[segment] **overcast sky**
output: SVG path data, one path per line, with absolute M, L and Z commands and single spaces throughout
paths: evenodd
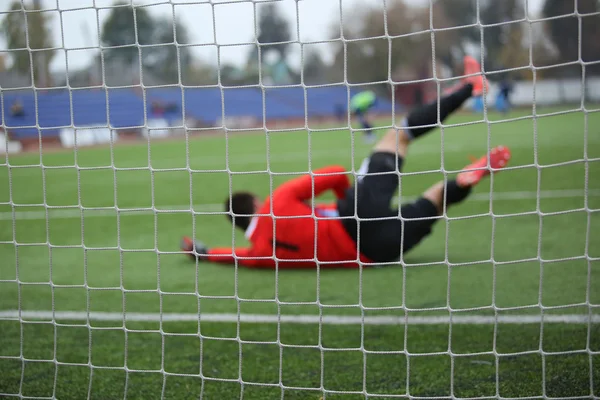
M 248 42 L 253 40 L 255 27 L 253 2 L 245 0 L 134 0 L 135 4 L 147 5 L 148 12 L 156 16 L 165 16 L 173 14 L 185 24 L 190 34 L 190 42 L 199 45 L 194 50 L 194 54 L 205 61 L 216 63 L 217 57 L 216 46 L 210 44 L 215 42 L 222 45 Z M 99 28 L 111 10 L 102 8 L 113 4 L 115 0 L 40 0 L 45 9 L 52 9 L 52 31 L 55 43 L 68 50 L 68 54 L 69 69 L 84 67 L 95 53 L 94 49 L 70 50 L 81 48 L 99 46 Z M 331 24 L 340 21 L 340 3 L 343 16 L 359 5 L 383 6 L 383 0 L 281 0 L 278 7 L 291 22 L 293 40 L 308 41 L 328 40 Z M 249 49 L 244 46 L 223 46 L 221 50 L 221 60 L 237 64 L 244 62 Z M 52 70 L 57 71 L 65 70 L 65 51 L 55 57 L 52 64 Z M 528 0 L 530 12 L 537 12 L 543 0 Z M 10 4 L 10 0 L 0 0 L 0 12 L 8 10 Z M 431 0 L 405 0 L 416 5 L 428 5 Z M 316 45 L 327 59 L 329 45 Z M 298 64 L 298 51 L 292 51 L 292 64 Z M 6 49 L 6 44 L 0 41 L 0 49 Z M 253 0 L 261 8 L 261 0 Z

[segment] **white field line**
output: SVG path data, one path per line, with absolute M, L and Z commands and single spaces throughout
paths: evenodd
M 178 212 L 192 211 L 189 205 L 172 205 L 168 206 L 160 206 L 153 208 L 151 206 L 129 207 L 119 209 L 120 215 L 150 215 L 154 214 L 155 210 L 161 212 L 167 212 L 171 211 Z M 0 221 L 23 220 L 46 220 L 46 210 L 36 210 L 34 211 L 17 211 L 13 214 L 11 211 L 0 212 Z M 538 199 L 538 192 L 534 191 L 510 191 L 508 192 L 497 192 L 493 194 L 493 201 L 502 201 Z M 61 218 L 65 219 L 80 218 L 82 211 L 77 205 L 48 209 L 48 214 L 50 218 L 57 219 Z M 539 192 L 539 198 L 544 199 L 573 198 L 584 197 L 585 193 L 583 190 L 547 190 Z M 110 209 L 104 209 L 96 210 L 83 208 L 84 218 L 97 217 L 115 217 L 117 210 L 111 207 Z M 197 213 L 206 213 L 219 212 L 223 211 L 223 204 L 197 204 L 193 206 L 193 211 Z M 475 201 L 481 201 L 485 202 L 490 201 L 490 193 L 478 193 L 470 196 L 468 200 Z M 600 189 L 590 189 L 588 192 L 588 197 L 600 197 Z M 415 197 L 402 197 L 403 202 L 409 202 L 415 200 Z
M 197 314 L 193 313 L 132 313 L 106 312 L 60 311 L 23 311 L 9 310 L 0 312 L 0 319 L 25 320 L 48 320 L 53 321 L 62 320 L 85 321 L 122 321 L 157 322 L 217 322 L 234 323 L 238 322 L 251 323 L 274 323 L 345 325 L 423 325 L 454 324 L 470 325 L 517 324 L 557 323 L 570 324 L 579 324 L 600 323 L 600 314 L 572 314 L 530 315 L 507 315 L 495 317 L 491 316 L 473 315 L 436 316 L 411 316 L 407 318 L 395 316 L 353 316 L 331 315 L 322 316 L 316 315 L 288 315 L 254 314 L 216 313 Z

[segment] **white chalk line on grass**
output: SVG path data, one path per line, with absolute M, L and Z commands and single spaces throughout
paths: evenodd
M 411 316 L 407 318 L 395 316 L 353 316 L 331 315 L 289 315 L 255 314 L 215 313 L 205 313 L 201 314 L 191 313 L 134 313 L 102 312 L 64 311 L 26 311 L 9 310 L 0 312 L 0 319 L 40 320 L 109 321 L 156 322 L 215 322 L 234 323 L 238 322 L 251 323 L 274 323 L 345 325 L 426 325 L 453 324 L 470 325 L 517 324 L 557 323 L 570 324 L 577 324 L 600 323 L 600 314 L 552 314 L 543 316 L 539 315 L 506 315 L 496 317 L 492 316 L 474 315 L 434 316 Z
M 545 199 L 574 198 L 583 197 L 586 193 L 582 190 L 546 190 L 538 192 L 536 191 L 521 191 L 497 192 L 493 194 L 493 201 L 502 201 L 536 199 Z M 134 207 L 120 208 L 119 213 L 126 216 L 151 215 L 156 211 L 165 213 L 171 211 L 178 212 L 191 211 L 189 205 L 171 205 L 169 206 L 159 206 L 154 208 L 141 206 L 138 210 Z M 46 220 L 46 210 L 36 210 L 34 211 L 15 211 L 14 216 L 11 211 L 0 212 L 0 221 L 21 220 Z M 48 209 L 48 217 L 57 219 L 64 218 L 62 219 L 81 218 L 82 210 L 77 206 L 66 206 L 63 208 L 52 208 Z M 83 208 L 83 214 L 84 218 L 96 217 L 115 217 L 117 212 L 115 208 L 103 209 L 87 209 Z M 193 211 L 197 213 L 207 212 L 206 213 L 223 211 L 223 204 L 197 204 L 193 206 Z M 470 196 L 468 200 L 475 201 L 490 201 L 490 193 L 478 193 Z M 588 197 L 600 197 L 600 189 L 591 189 L 587 192 Z M 414 201 L 416 197 L 402 197 L 402 203 L 407 202 Z

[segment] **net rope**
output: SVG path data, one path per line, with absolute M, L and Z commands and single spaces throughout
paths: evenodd
M 232 382 L 240 385 L 241 398 L 249 386 L 266 386 L 281 389 L 282 399 L 288 390 L 313 392 L 317 395 L 362 395 L 366 398 L 412 398 L 411 366 L 416 358 L 432 356 L 449 356 L 450 390 L 446 398 L 455 398 L 455 362 L 462 357 L 491 356 L 495 359 L 496 392 L 477 399 L 500 398 L 500 358 L 509 356 L 540 355 L 542 359 L 542 392 L 532 398 L 547 398 L 546 361 L 550 356 L 583 354 L 589 356 L 590 394 L 594 395 L 593 357 L 599 354 L 591 348 L 593 324 L 600 322 L 591 298 L 592 263 L 600 260 L 590 256 L 593 211 L 588 200 L 600 195 L 590 184 L 589 164 L 600 160 L 589 155 L 589 111 L 582 95 L 577 111 L 584 115 L 584 150 L 582 158 L 547 164 L 540 163 L 538 118 L 566 114 L 574 110 L 538 113 L 536 85 L 539 67 L 534 66 L 530 47 L 529 66 L 505 70 L 529 69 L 533 74 L 533 116 L 517 116 L 495 121 L 488 119 L 488 104 L 484 102 L 483 119 L 486 125 L 487 149 L 492 149 L 491 130 L 495 124 L 531 119 L 533 126 L 533 163 L 506 167 L 507 171 L 537 168 L 536 190 L 527 194 L 496 192 L 494 176 L 490 177 L 490 194 L 474 194 L 475 201 L 489 201 L 489 209 L 486 213 L 450 216 L 445 208 L 437 229 L 445 231 L 444 260 L 411 264 L 402 258 L 401 305 L 371 307 L 363 301 L 365 265 L 358 270 L 358 302 L 350 304 L 329 304 L 322 299 L 329 289 L 322 284 L 322 267 L 329 263 L 317 259 L 316 233 L 313 260 L 317 261 L 315 301 L 287 301 L 280 285 L 280 269 L 275 270 L 275 297 L 271 299 L 248 298 L 240 294 L 239 258 L 234 265 L 234 291 L 232 295 L 203 294 L 199 284 L 204 266 L 196 260 L 194 291 L 171 292 L 162 288 L 161 278 L 169 273 L 163 257 L 182 253 L 159 248 L 160 215 L 189 214 L 192 218 L 192 237 L 199 232 L 195 216 L 225 215 L 220 205 L 203 204 L 200 212 L 194 203 L 194 186 L 189 187 L 189 205 L 162 206 L 157 198 L 156 174 L 168 172 L 186 172 L 191 183 L 196 174 L 227 173 L 229 194 L 234 192 L 234 177 L 268 174 L 270 195 L 277 189 L 273 179 L 282 176 L 291 178 L 306 174 L 314 175 L 314 158 L 335 154 L 336 150 L 318 149 L 310 133 L 334 131 L 339 128 L 315 128 L 310 126 L 307 90 L 335 84 L 307 85 L 301 67 L 300 84 L 267 86 L 261 67 L 258 71 L 258 87 L 262 96 L 262 119 L 260 128 L 266 140 L 266 169 L 235 171 L 231 150 L 231 135 L 257 129 L 227 127 L 225 91 L 239 87 L 223 85 L 221 53 L 224 47 L 246 45 L 264 47 L 258 40 L 258 7 L 265 2 L 253 1 L 254 41 L 226 45 L 218 42 L 216 8 L 240 3 L 234 0 L 218 2 L 185 2 L 186 5 L 211 5 L 214 43 L 217 53 L 217 85 L 221 99 L 221 127 L 193 128 L 186 125 L 186 96 L 182 94 L 182 125 L 173 127 L 193 131 L 223 131 L 225 145 L 225 168 L 208 168 L 220 164 L 221 156 L 210 155 L 201 161 L 208 167 L 193 169 L 189 134 L 185 135 L 185 167 L 153 167 L 153 135 L 147 135 L 147 166 L 117 166 L 115 153 L 118 146 L 113 137 L 109 143 L 110 165 L 96 166 L 80 165 L 78 135 L 74 135 L 74 166 L 44 165 L 45 148 L 39 140 L 39 161 L 34 164 L 11 163 L 9 155 L 2 166 L 8 171 L 8 201 L 1 204 L 0 223 L 10 225 L 12 239 L 0 241 L 0 245 L 15 246 L 15 279 L 0 279 L 0 284 L 17 284 L 18 290 L 17 310 L 0 310 L 0 321 L 16 321 L 21 325 L 19 355 L 0 355 L 0 360 L 17 360 L 23 365 L 18 393 L 0 392 L 0 396 L 26 398 L 55 398 L 60 366 L 89 367 L 88 397 L 93 397 L 93 375 L 101 370 L 125 371 L 124 399 L 129 397 L 131 373 L 159 373 L 164 377 L 160 398 L 166 398 L 167 379 L 172 376 L 201 378 L 203 389 L 206 382 Z M 200 352 L 200 372 L 192 374 L 169 371 L 165 365 L 167 337 L 199 337 L 200 345 L 207 340 L 232 342 L 238 345 L 239 366 L 237 378 L 216 377 L 206 373 Z M 549 306 L 543 304 L 544 269 L 549 265 L 572 260 L 587 262 L 588 276 L 585 302 Z M 584 255 L 545 259 L 542 254 L 544 217 L 587 213 Z M 497 269 L 503 266 L 527 262 L 540 262 L 539 295 L 537 304 L 503 307 L 496 304 Z M 525 259 L 500 261 L 494 258 L 497 224 L 504 219 L 537 215 L 539 223 L 536 256 Z M 453 262 L 449 258 L 450 222 L 482 218 L 491 219 L 491 244 L 489 259 Z M 492 297 L 491 304 L 466 308 L 451 307 L 452 275 L 455 267 L 492 264 Z M 410 269 L 425 266 L 447 266 L 446 306 L 407 307 L 407 275 Z M 367 384 L 368 356 L 380 354 L 401 355 L 406 357 L 405 394 L 371 392 Z M 266 90 L 281 87 L 302 87 L 304 119 L 302 127 L 273 128 L 268 125 Z M 326 386 L 326 353 L 359 351 L 362 355 L 362 390 L 335 390 Z M 312 349 L 320 352 L 319 387 L 286 386 L 284 376 L 284 351 L 289 348 Z M 279 382 L 271 383 L 243 379 L 243 346 L 252 344 L 279 346 Z M 273 149 L 271 134 L 299 131 L 308 131 L 308 170 L 290 173 L 273 171 L 273 162 L 303 157 L 292 152 L 279 155 Z M 586 348 L 549 352 L 543 348 L 544 324 L 569 321 L 587 324 Z M 499 323 L 525 323 L 540 323 L 539 348 L 507 354 L 499 351 L 497 345 Z M 117 328 L 124 332 L 124 364 L 119 367 L 93 364 L 94 331 Z M 493 341 L 491 350 L 468 353 L 453 352 L 453 326 L 464 324 L 493 324 Z M 132 289 L 125 286 L 126 254 L 148 251 L 156 255 L 156 268 L 148 270 L 156 274 L 157 289 Z M 544 169 L 584 163 L 585 167 L 584 190 L 572 193 L 542 190 L 541 176 Z M 98 287 L 89 284 L 87 254 L 92 251 L 115 251 L 119 253 L 119 286 Z M 130 348 L 129 335 L 139 333 L 157 334 L 162 339 L 160 368 L 142 369 L 131 367 L 129 361 Z M 150 174 L 150 206 L 121 206 L 117 188 L 120 173 L 146 171 Z M 414 331 L 413 324 L 434 324 L 448 322 L 448 349 L 444 351 L 409 352 L 409 333 Z M 114 206 L 87 206 L 82 200 L 84 174 L 93 171 L 111 171 L 114 184 Z M 84 284 L 61 284 L 53 282 L 53 252 L 63 249 L 82 249 Z M 84 328 L 88 330 L 87 363 L 62 361 L 56 357 L 60 328 Z M 20 278 L 19 250 L 31 246 L 47 247 L 49 255 L 49 281 L 25 281 Z M 47 200 L 48 172 L 75 169 L 78 204 L 56 205 Z M 25 325 L 52 324 L 54 331 L 53 357 L 48 359 L 27 358 L 24 351 Z M 154 244 L 152 248 L 129 248 L 120 241 L 128 215 L 153 215 Z M 53 363 L 55 368 L 52 396 L 28 396 L 23 390 L 26 363 Z M 403 350 L 373 350 L 366 348 L 365 328 L 370 325 L 389 325 L 403 326 Z M 26 204 L 14 200 L 14 175 L 31 168 L 42 170 L 43 202 Z M 360 346 L 351 348 L 332 348 L 323 343 L 323 328 L 329 324 L 360 324 Z M 86 227 L 91 218 L 113 216 L 116 221 L 116 246 L 86 246 Z M 445 142 L 446 129 L 470 125 L 474 122 L 442 124 L 440 120 L 440 168 L 415 172 L 398 172 L 400 179 L 442 172 L 445 181 L 459 171 L 447 166 L 446 153 L 458 149 Z M 282 341 L 281 328 L 285 322 L 318 324 L 318 343 L 314 345 L 289 344 Z M 51 241 L 51 221 L 60 218 L 80 219 L 81 244 L 56 244 Z M 390 54 L 393 39 L 415 35 L 421 32 L 395 36 L 389 33 L 387 11 L 391 0 L 382 0 L 385 36 L 365 38 L 344 37 L 344 5 L 339 0 L 340 39 L 346 51 L 349 44 L 369 39 L 387 39 Z M 47 310 L 29 310 L 21 304 L 23 287 L 49 286 L 52 301 Z M 277 333 L 275 340 L 247 340 L 239 333 L 243 322 L 276 323 Z M 448 29 L 434 27 L 433 0 L 429 0 L 429 26 L 425 31 L 431 34 L 433 80 L 439 98 L 448 79 L 436 75 L 436 35 L 443 35 Z M 20 220 L 45 220 L 45 242 L 19 242 L 17 227 Z M 198 315 L 162 312 L 166 296 L 191 296 L 197 298 Z M 56 306 L 57 289 L 84 289 L 85 301 L 81 310 L 62 311 Z M 536 199 L 535 210 L 499 214 L 494 211 L 494 200 L 513 197 Z M 542 211 L 541 202 L 545 197 L 583 195 L 584 207 L 557 211 Z M 103 291 L 119 291 L 122 295 L 121 310 L 95 311 L 92 306 L 94 293 Z M 159 313 L 145 313 L 127 302 L 128 294 L 156 293 L 159 300 Z M 355 160 L 359 145 L 355 142 L 363 130 L 352 127 L 352 117 L 348 111 L 345 119 L 351 133 L 350 148 L 339 152 L 352 155 L 348 171 L 356 178 L 361 160 Z M 205 300 L 233 300 L 237 306 L 236 313 L 227 315 L 205 314 L 201 311 Z M 201 325 L 221 321 L 237 323 L 235 337 L 212 336 L 202 333 Z M 288 42 L 300 45 L 301 66 L 306 58 L 305 46 L 325 43 L 329 41 L 300 41 L 300 1 L 295 1 L 296 39 Z M 198 322 L 197 332 L 168 332 L 162 325 L 171 321 Z M 282 311 L 286 306 L 316 306 L 319 314 L 306 316 L 289 316 Z M 246 305 L 271 303 L 278 309 L 275 315 L 243 313 Z M 67 75 L 71 124 L 54 128 L 76 129 L 73 94 L 78 89 L 71 86 Z M 40 139 L 46 130 L 38 120 L 38 95 L 47 89 L 32 87 L 35 97 L 36 122 L 34 126 L 19 126 L 38 129 Z M 352 90 L 363 85 L 349 82 L 347 59 L 343 76 L 349 105 Z M 183 90 L 180 53 L 185 45 L 177 44 L 177 29 L 172 27 L 177 46 L 178 84 Z M 140 51 L 139 73 L 144 105 L 148 102 L 147 89 Z M 485 53 L 483 26 L 477 0 L 477 20 L 474 25 L 480 30 L 480 52 Z M 581 306 L 588 310 L 588 315 L 558 315 L 552 313 Z M 95 11 L 100 36 L 99 10 L 108 10 L 114 6 L 83 5 L 78 9 Z M 358 309 L 360 315 L 354 317 L 331 315 L 334 311 L 348 308 Z M 132 322 L 159 322 L 158 329 L 133 328 Z M 57 13 L 61 22 L 67 10 L 58 5 L 43 10 Z M 369 83 L 394 85 L 390 55 L 387 81 Z M 177 1 L 169 0 L 144 5 L 169 4 L 175 20 Z M 396 111 L 392 108 L 392 122 L 378 129 L 398 128 Z M 4 96 L 9 92 L 0 88 L 2 120 L 6 121 Z M 586 63 L 582 61 L 580 48 L 577 64 L 581 65 L 584 88 Z M 511 318 L 511 312 L 533 311 L 540 313 Z M 418 317 L 419 312 L 444 312 L 442 316 Z M 94 321 L 117 321 L 120 325 L 98 326 Z M 109 92 L 105 86 L 106 94 L 106 116 L 110 121 Z M 144 122 L 139 128 L 148 128 L 149 116 L 144 106 Z M 102 81 L 106 81 L 104 56 L 101 51 Z M 525 13 L 524 21 L 529 26 L 538 21 Z M 240 247 L 232 226 L 231 246 Z M 393 314 L 373 316 L 378 312 L 402 312 L 402 318 Z M 65 33 L 61 24 L 62 45 L 55 49 L 64 51 Z M 400 186 L 399 196 L 404 200 L 410 199 Z M 274 217 L 271 203 L 270 217 L 276 220 L 295 217 Z M 37 51 L 28 46 L 31 62 Z M 258 51 L 258 64 L 262 65 L 263 51 Z M 412 156 L 426 150 L 411 149 Z M 8 152 L 9 141 L 7 137 L 3 144 Z M 140 41 L 136 30 L 136 45 L 141 48 Z M 94 46 L 76 50 L 99 50 Z M 399 263 L 378 263 L 381 267 Z M 276 234 L 277 224 L 273 224 L 273 238 Z M 112 128 L 99 123 L 96 128 Z M 402 84 L 421 82 L 413 79 Z M 318 219 L 313 206 L 312 218 Z M 581 15 L 575 10 L 574 15 L 581 20 Z M 476 312 L 489 312 L 477 317 Z

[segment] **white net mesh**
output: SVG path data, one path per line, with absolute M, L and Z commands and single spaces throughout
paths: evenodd
M 600 383 L 598 232 L 600 143 L 597 134 L 600 93 L 598 32 L 600 9 L 596 1 L 367 1 L 145 1 L 135 2 L 43 0 L 0 4 L 4 40 L 0 49 L 1 142 L 0 201 L 0 396 L 24 398 L 330 398 L 597 398 Z M 399 175 L 398 204 L 414 203 L 432 183 L 452 181 L 472 156 L 480 157 L 499 144 L 510 147 L 514 158 L 503 172 L 481 182 L 463 204 L 443 212 L 429 237 L 397 261 L 372 264 L 356 253 L 346 260 L 359 268 L 331 269 L 339 260 L 321 259 L 321 228 L 331 222 L 332 195 L 318 196 L 318 180 L 347 176 L 351 182 L 364 176 L 360 163 L 371 153 L 367 125 L 349 109 L 354 95 L 372 89 L 380 101 L 366 116 L 381 138 L 387 129 L 402 131 L 404 116 L 424 103 L 441 99 L 463 78 L 463 54 L 478 60 L 490 85 L 464 107 L 427 136 L 414 141 Z M 249 241 L 225 220 L 224 197 L 249 190 L 270 198 L 284 182 L 309 174 L 310 232 L 279 232 L 277 228 L 300 215 L 275 212 L 275 200 L 261 217 L 275 219 L 268 254 L 247 252 Z M 209 261 L 191 260 L 178 248 L 181 235 L 199 238 L 219 254 Z M 278 241 L 302 236 L 314 242 L 307 256 L 290 260 Z M 322 172 L 326 165 L 343 165 L 343 170 Z

